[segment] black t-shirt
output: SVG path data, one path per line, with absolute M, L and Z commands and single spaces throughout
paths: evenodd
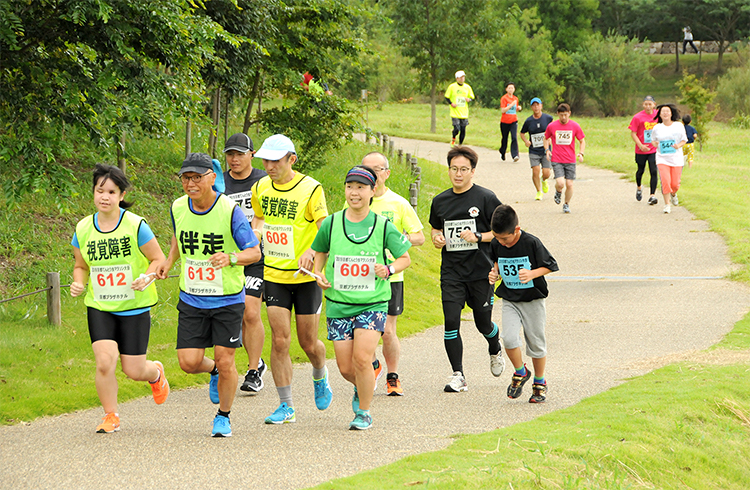
M 544 155 L 544 137 L 547 126 L 553 121 L 553 117 L 543 112 L 537 120 L 533 115 L 528 117 L 525 121 L 521 129 L 520 133 L 529 133 L 532 144 L 528 151 L 535 154 Z
M 469 282 L 486 278 L 493 262 L 489 259 L 490 242 L 470 243 L 459 238 L 460 233 L 465 229 L 481 232 L 489 232 L 491 228 L 491 218 L 494 211 L 501 203 L 493 192 L 475 184 L 467 191 L 457 195 L 452 188 L 437 195 L 432 201 L 429 222 L 433 229 L 443 230 L 447 245 L 442 249 L 441 280 Z
M 259 169 L 253 168 L 249 176 L 241 180 L 236 180 L 231 176 L 229 171 L 225 171 L 223 175 L 225 183 L 225 194 L 230 198 L 237 202 L 239 206 L 247 218 L 250 223 L 255 215 L 251 205 L 252 187 L 256 182 L 268 174 L 264 171 Z M 259 261 L 255 263 L 245 267 L 245 275 L 256 277 L 263 277 L 263 269 L 264 261 L 262 256 Z
M 533 270 L 540 267 L 545 267 L 554 272 L 560 270 L 556 261 L 538 238 L 522 230 L 518 241 L 514 246 L 507 248 L 499 243 L 496 238 L 491 241 L 491 259 L 499 264 L 499 273 L 502 281 L 497 288 L 495 294 L 504 299 L 515 302 L 525 302 L 548 297 L 548 292 L 547 284 L 544 276 L 539 277 L 525 284 L 521 284 L 518 278 L 519 269 Z

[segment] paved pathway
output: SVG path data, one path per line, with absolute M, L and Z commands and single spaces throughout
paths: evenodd
M 298 423 L 266 427 L 262 421 L 279 403 L 269 373 L 266 388 L 258 397 L 238 396 L 232 411 L 234 437 L 223 440 L 208 437 L 215 408 L 208 400 L 207 388 L 174 391 L 165 405 L 156 407 L 149 397 L 121 405 L 122 432 L 104 436 L 91 431 L 100 418 L 100 409 L 41 419 L 27 425 L 0 428 L 0 480 L 3 488 L 237 488 L 282 489 L 301 488 L 389 463 L 408 455 L 447 447 L 452 434 L 481 432 L 521 422 L 570 405 L 659 365 L 661 357 L 707 347 L 717 342 L 746 311 L 750 300 L 749 288 L 720 278 L 732 270 L 722 240 L 680 206 L 669 215 L 634 199 L 635 186 L 611 172 L 579 166 L 571 214 L 564 215 L 548 193 L 542 202 L 535 202 L 526 153 L 519 163 L 500 162 L 498 152 L 476 147 L 480 157 L 475 182 L 494 190 L 502 201 L 517 208 L 523 228 L 540 237 L 558 261 L 561 271 L 550 276 L 548 307 L 549 360 L 548 365 L 549 396 L 546 405 L 529 405 L 526 396 L 513 402 L 504 395 L 511 375 L 507 370 L 498 380 L 490 375 L 485 342 L 469 321 L 462 326 L 468 393 L 446 394 L 441 390 L 451 372 L 442 343 L 442 327 L 435 327 L 403 341 L 401 375 L 407 394 L 402 398 L 386 397 L 381 383 L 373 408 L 375 428 L 362 433 L 348 431 L 351 389 L 338 374 L 333 360 L 329 361 L 334 397 L 332 407 L 321 413 L 314 408 L 309 364 L 296 367 L 293 385 Z M 449 145 L 398 139 L 396 147 L 444 164 Z M 430 205 L 425 197 L 419 206 Z

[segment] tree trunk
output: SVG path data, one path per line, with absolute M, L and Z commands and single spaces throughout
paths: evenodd
M 226 142 L 228 138 L 228 125 L 229 103 L 229 98 L 228 95 L 225 99 L 224 104 L 224 131 L 223 129 L 224 142 Z
M 117 143 L 117 157 L 118 165 L 119 169 L 126 173 L 126 166 L 125 143 L 125 134 L 123 131 L 119 136 Z
M 208 152 L 211 158 L 215 158 L 218 135 L 218 130 L 220 122 L 220 88 L 216 88 L 212 97 L 212 124 L 209 136 L 209 150 Z
M 243 127 L 243 133 L 247 134 L 251 123 L 252 108 L 256 97 L 258 95 L 259 81 L 262 72 L 258 71 L 253 82 L 253 86 L 250 93 L 244 120 Z
M 430 133 L 436 133 L 436 98 L 437 76 L 437 70 L 433 67 L 431 73 L 431 87 L 430 96 L 431 112 Z
M 189 117 L 186 122 L 185 143 L 185 156 L 187 157 L 188 154 L 191 153 L 192 126 L 190 117 Z
M 265 79 L 265 74 L 263 74 L 262 80 L 259 87 L 258 97 L 258 102 L 257 117 L 260 118 L 262 114 L 262 106 L 263 90 Z M 260 122 L 256 126 L 256 135 L 260 135 Z
M 717 71 L 720 72 L 722 71 L 723 57 L 726 47 L 726 43 L 725 45 L 724 41 L 719 41 L 718 45 L 719 51 L 718 50 L 717 67 Z

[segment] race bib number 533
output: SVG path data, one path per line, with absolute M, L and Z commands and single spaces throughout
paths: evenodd
M 131 287 L 133 281 L 131 265 L 90 266 L 90 275 L 92 283 L 95 301 L 122 301 L 135 299 L 135 295 Z

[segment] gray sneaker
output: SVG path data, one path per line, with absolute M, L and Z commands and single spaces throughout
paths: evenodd
M 453 373 L 448 384 L 445 385 L 444 392 L 452 392 L 456 393 L 469 390 L 465 378 L 461 372 L 457 371 Z
M 562 195 L 560 191 L 556 191 L 555 193 L 554 200 L 556 204 L 560 204 Z
M 651 205 L 655 205 L 658 203 L 658 199 L 654 196 L 650 196 L 648 200 L 648 204 Z
M 569 205 L 566 203 L 564 205 L 563 203 L 563 208 L 561 209 L 564 211 L 562 212 L 567 214 L 571 212 L 570 209 Z
M 490 366 L 491 372 L 495 377 L 499 377 L 503 372 L 505 368 L 505 361 L 503 355 L 502 350 L 495 355 L 490 355 Z
M 679 200 L 676 194 L 675 194 L 671 196 L 671 204 L 674 206 L 678 206 L 679 204 Z

